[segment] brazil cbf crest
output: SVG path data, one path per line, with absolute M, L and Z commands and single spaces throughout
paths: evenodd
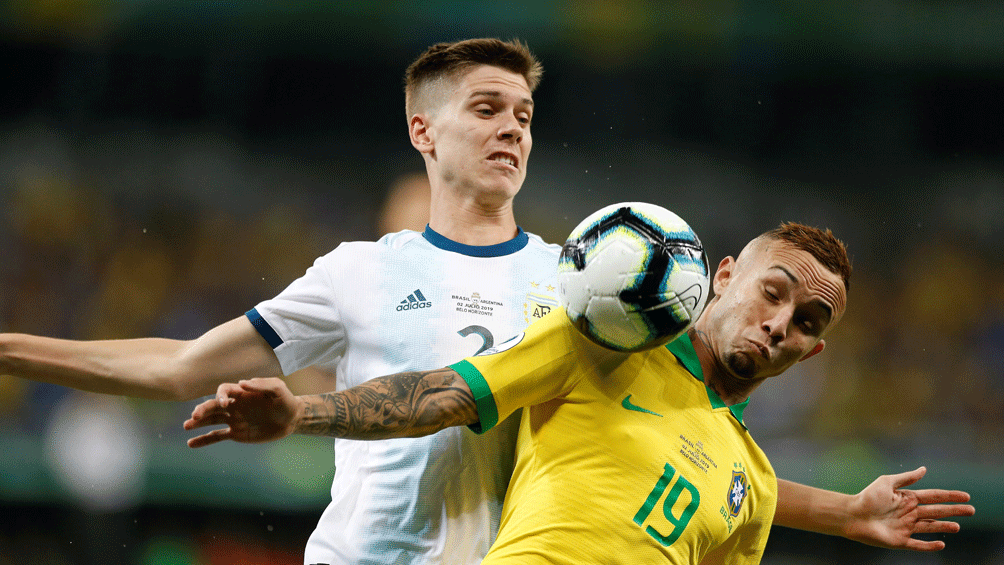
M 740 470 L 733 470 L 729 489 L 727 497 L 727 505 L 730 515 L 734 517 L 738 516 L 748 492 L 748 480 L 744 471 L 740 467 Z

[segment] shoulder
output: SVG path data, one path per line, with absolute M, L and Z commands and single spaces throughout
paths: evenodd
M 375 241 L 356 241 L 342 242 L 333 250 L 317 260 L 324 262 L 332 261 L 336 262 L 348 259 L 353 260 L 362 257 L 369 257 L 404 248 L 423 241 L 420 233 L 408 230 L 387 234 Z
M 540 236 L 529 232 L 525 232 L 528 238 L 527 248 L 537 251 L 555 256 L 559 256 L 562 246 L 560 245 L 545 242 Z
M 403 230 L 398 232 L 390 233 L 384 235 L 374 244 L 386 248 L 397 249 L 405 247 L 412 244 L 420 244 L 425 242 L 425 240 L 420 232 L 409 230 Z

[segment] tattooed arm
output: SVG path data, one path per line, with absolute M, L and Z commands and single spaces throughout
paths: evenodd
M 478 416 L 473 396 L 465 381 L 453 370 L 445 368 L 426 372 L 409 372 L 378 378 L 341 392 L 294 397 L 281 379 L 273 378 L 248 380 L 219 386 L 216 397 L 198 405 L 183 426 L 188 430 L 205 426 L 225 424 L 226 428 L 214 430 L 188 440 L 189 447 L 200 447 L 228 439 L 245 443 L 258 443 L 277 440 L 294 433 L 364 440 L 425 436 L 448 427 L 477 423 Z

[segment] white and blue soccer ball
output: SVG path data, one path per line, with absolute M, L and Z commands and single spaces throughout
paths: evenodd
M 709 267 L 703 246 L 696 234 L 684 220 L 667 209 L 648 203 L 628 202 L 607 206 L 590 215 L 573 230 L 563 247 L 559 260 L 558 275 L 560 301 L 572 323 L 593 342 L 611 349 L 628 352 L 644 350 L 668 343 L 686 332 L 702 313 L 709 291 Z

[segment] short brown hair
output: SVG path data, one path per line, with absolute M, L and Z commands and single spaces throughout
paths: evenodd
M 794 222 L 785 222 L 778 227 L 764 233 L 759 237 L 774 240 L 782 241 L 798 249 L 808 252 L 825 267 L 842 278 L 845 286 L 845 291 L 849 292 L 852 268 L 845 244 L 840 240 L 828 229 L 824 230 Z
M 491 38 L 478 38 L 446 43 L 439 43 L 430 47 L 409 66 L 405 75 L 406 110 L 409 116 L 414 113 L 414 101 L 421 88 L 438 79 L 451 77 L 473 66 L 480 65 L 492 65 L 522 75 L 525 79 L 531 93 L 535 90 L 540 81 L 543 70 L 542 66 L 524 43 L 516 39 L 507 41 Z

